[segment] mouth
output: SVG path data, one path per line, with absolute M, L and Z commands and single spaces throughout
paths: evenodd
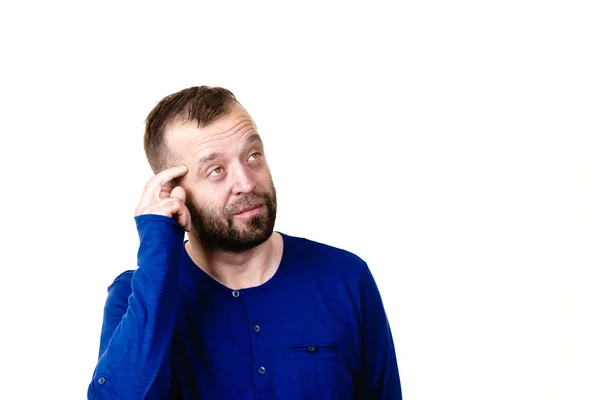
M 239 212 L 235 214 L 236 216 L 243 217 L 248 217 L 256 215 L 260 212 L 263 206 L 262 204 L 257 204 L 250 206 L 246 207 Z

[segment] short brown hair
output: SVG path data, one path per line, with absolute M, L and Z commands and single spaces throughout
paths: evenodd
M 151 168 L 155 174 L 170 166 L 173 161 L 165 142 L 165 132 L 170 125 L 176 122 L 181 123 L 196 121 L 199 128 L 205 127 L 229 112 L 234 104 L 239 103 L 231 91 L 222 87 L 194 86 L 180 91 L 167 96 L 161 100 L 147 116 L 144 138 L 144 149 Z

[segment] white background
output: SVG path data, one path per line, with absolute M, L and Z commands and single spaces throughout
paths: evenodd
M 132 214 L 144 183 L 151 175 L 142 147 L 143 121 L 155 103 L 168 94 L 196 84 L 220 85 L 231 89 L 252 114 L 264 139 L 279 198 L 277 230 L 349 249 L 369 262 L 382 293 L 395 339 L 405 399 L 600 399 L 600 333 L 600 13 L 599 2 L 570 0 L 448 1 L 421 0 L 383 3 L 369 2 L 159 2 L 5 2 L 0 9 L 1 210 L 0 293 L 0 399 L 83 399 L 96 362 L 106 286 L 123 270 L 135 268 L 138 241 Z

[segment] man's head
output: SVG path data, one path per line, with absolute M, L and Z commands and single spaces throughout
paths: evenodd
M 155 173 L 172 166 L 187 165 L 188 173 L 177 183 L 185 189 L 187 197 L 186 202 L 192 218 L 193 233 L 207 249 L 234 252 L 250 249 L 266 241 L 273 232 L 277 207 L 276 194 L 271 175 L 264 153 L 263 145 L 253 120 L 231 92 L 223 88 L 202 86 L 185 89 L 162 99 L 147 117 L 144 146 L 149 163 Z

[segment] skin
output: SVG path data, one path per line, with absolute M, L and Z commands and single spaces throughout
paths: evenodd
M 251 117 L 241 105 L 236 104 L 229 113 L 203 128 L 198 128 L 196 122 L 175 123 L 168 127 L 165 135 L 167 147 L 176 161 L 176 165 L 160 172 L 147 181 L 135 215 L 154 214 L 173 217 L 189 234 L 186 250 L 196 265 L 216 280 L 233 290 L 257 286 L 265 282 L 274 275 L 281 259 L 283 244 L 282 236 L 272 230 L 276 209 L 275 190 L 258 131 Z M 213 233 L 218 237 L 227 233 L 225 242 L 215 241 Z M 240 213 L 251 206 L 256 208 Z

